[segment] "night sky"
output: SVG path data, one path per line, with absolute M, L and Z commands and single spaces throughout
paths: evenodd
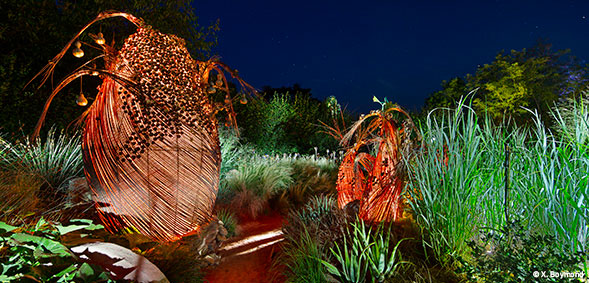
M 264 86 L 281 87 L 298 83 L 304 88 L 312 89 L 313 96 L 321 99 L 334 94 L 341 104 L 354 111 L 363 112 L 376 108 L 371 96 L 385 97 L 410 109 L 419 109 L 428 95 L 439 89 L 441 81 L 475 72 L 478 65 L 492 62 L 498 51 L 532 47 L 540 38 L 549 40 L 554 49 L 571 49 L 572 54 L 582 59 L 589 59 L 589 1 L 412 1 L 259 1 L 197 0 L 194 4 L 200 25 L 209 25 L 219 18 L 218 47 L 213 50 L 230 66 L 238 70 L 244 79 L 258 89 Z

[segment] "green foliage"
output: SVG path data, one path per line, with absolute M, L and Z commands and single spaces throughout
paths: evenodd
M 528 100 L 531 92 L 526 88 L 524 81 L 524 73 L 525 67 L 516 62 L 510 64 L 499 56 L 494 63 L 493 68 L 497 68 L 499 73 L 499 79 L 495 81 L 490 81 L 483 84 L 483 89 L 488 93 L 483 99 L 479 98 L 474 100 L 474 106 L 481 112 L 488 112 L 494 119 L 499 119 L 512 116 L 516 114 L 520 115 L 526 112 L 519 106 L 528 107 Z M 487 65 L 477 71 L 481 73 L 486 72 L 491 66 Z
M 245 161 L 249 159 L 255 150 L 249 146 L 240 144 L 239 139 L 234 130 L 228 127 L 220 126 L 219 129 L 219 135 L 221 154 L 222 161 L 221 162 L 220 174 L 220 178 L 223 179 L 227 172 L 236 168 Z
M 352 226 L 353 230 L 347 232 L 348 237 L 344 237 L 343 246 L 335 245 L 335 249 L 330 250 L 341 268 L 339 268 L 323 259 L 322 262 L 328 271 L 342 282 L 364 282 L 366 278 L 371 278 L 375 281 L 379 282 L 383 282 L 387 279 L 398 274 L 399 267 L 403 264 L 409 263 L 400 260 L 400 254 L 398 251 L 399 244 L 405 239 L 396 242 L 395 246 L 390 246 L 395 241 L 391 234 L 391 230 L 385 231 L 381 225 L 374 233 L 370 229 L 362 220 L 358 219 Z
M 335 249 L 330 249 L 333 255 L 341 267 L 339 268 L 325 260 L 321 261 L 324 265 L 329 273 L 336 277 L 339 281 L 347 283 L 348 282 L 360 283 L 365 281 L 367 277 L 368 266 L 363 249 L 364 248 L 363 243 L 356 238 L 348 240 L 345 236 L 343 246 L 340 250 L 340 246 L 336 244 Z
M 289 208 L 296 207 L 305 203 L 311 196 L 319 194 L 336 194 L 335 184 L 337 180 L 338 168 L 337 164 L 332 160 L 324 158 L 311 158 L 305 157 L 291 160 L 293 184 L 280 195 L 281 208 Z
M 0 2 L 0 8 L 4 15 L 0 20 L 0 24 L 3 28 L 0 32 L 0 42 L 3 46 L 0 58 L 0 122 L 3 131 L 13 134 L 22 131 L 30 133 L 39 117 L 36 113 L 40 113 L 50 91 L 51 83 L 37 91 L 35 85 L 21 91 L 27 82 L 48 63 L 82 27 L 97 16 L 101 12 L 107 10 L 118 10 L 128 12 L 142 18 L 149 24 L 165 33 L 171 33 L 186 39 L 187 48 L 195 58 L 205 57 L 216 43 L 215 32 L 219 29 L 216 24 L 207 28 L 199 27 L 191 1 L 139 1 L 99 0 L 91 1 L 9 0 Z M 77 89 L 73 87 L 65 90 L 52 103 L 47 122 L 63 129 L 85 111 L 74 103 Z M 134 31 L 132 26 L 119 19 L 114 19 L 91 27 L 89 33 L 96 33 L 102 31 L 108 42 L 113 39 L 119 47 L 124 38 Z M 65 56 L 55 70 L 55 83 L 81 65 L 80 61 L 72 56 Z M 84 80 L 85 93 L 94 93 L 99 80 Z M 86 48 L 87 56 L 91 58 L 95 51 Z M 83 35 L 82 41 L 92 42 L 88 35 Z M 23 113 L 33 113 L 33 115 L 23 115 Z
M 344 211 L 337 207 L 337 203 L 335 198 L 330 196 L 313 196 L 305 206 L 297 210 L 292 210 L 287 217 L 287 223 L 283 227 L 283 231 L 287 240 L 291 242 L 301 242 L 300 237 L 306 233 L 310 235 L 317 244 L 327 250 L 336 242 L 340 242 L 343 238 L 347 223 L 348 218 Z
M 408 161 L 410 179 L 407 188 L 411 196 L 410 204 L 417 222 L 424 232 L 424 244 L 432 249 L 437 259 L 443 263 L 448 264 L 458 257 L 468 258 L 470 250 L 466 243 L 478 237 L 478 231 L 483 227 L 498 230 L 505 226 L 505 213 L 521 216 L 526 225 L 540 234 L 556 238 L 553 244 L 561 252 L 587 251 L 588 218 L 589 212 L 585 203 L 589 188 L 584 168 L 589 164 L 589 153 L 586 146 L 577 140 L 552 135 L 543 124 L 536 113 L 532 114 L 534 127 L 521 129 L 496 126 L 488 119 L 479 122 L 477 115 L 468 106 L 460 105 L 455 109 L 444 112 L 436 117 L 430 115 L 421 128 L 424 144 L 423 151 Z M 505 201 L 506 144 L 510 147 L 512 162 L 508 163 L 510 178 L 508 202 Z M 581 137 L 584 133 L 577 133 L 570 136 Z
M 442 81 L 441 87 L 443 89 L 432 94 L 426 99 L 424 107 L 425 109 L 430 110 L 440 107 L 450 108 L 455 107 L 458 101 L 469 92 L 467 86 L 466 81 L 459 77 L 451 79 L 450 81 Z
M 578 100 L 576 99 L 568 98 L 557 105 L 558 110 L 551 113 L 554 120 L 555 130 L 561 135 L 563 139 L 572 141 L 578 144 L 586 144 L 589 140 L 589 90 L 584 90 Z
M 326 282 L 325 271 L 321 259 L 327 260 L 330 256 L 325 252 L 337 242 L 342 242 L 347 224 L 347 217 L 343 211 L 337 207 L 337 203 L 335 197 L 321 196 L 313 196 L 304 207 L 297 210 L 292 211 L 288 214 L 286 223 L 283 227 L 286 243 L 283 249 L 284 252 L 278 261 L 286 266 L 286 275 L 288 278 L 288 282 Z
M 448 82 L 443 81 L 441 90 L 434 93 L 427 98 L 424 110 L 429 111 L 438 107 L 453 107 L 457 105 L 458 101 L 472 91 L 475 91 L 473 105 L 477 113 L 488 115 L 497 121 L 501 121 L 505 119 L 513 119 L 520 122 L 533 120 L 532 115 L 521 107 L 537 109 L 542 117 L 546 117 L 552 105 L 560 97 L 566 97 L 579 92 L 587 83 L 587 76 L 583 65 L 577 61 L 571 56 L 567 56 L 568 51 L 550 51 L 550 45 L 540 43 L 530 49 L 518 51 L 513 50 L 508 55 L 502 52 L 497 55 L 492 63 L 479 66 L 474 75 L 467 75 L 463 78 L 455 78 Z
M 290 100 L 288 94 L 277 94 L 267 102 L 262 98 L 256 98 L 244 106 L 236 107 L 238 125 L 243 129 L 242 133 L 246 142 L 253 144 L 255 148 L 263 153 L 279 153 L 292 151 L 291 145 L 285 144 L 286 138 L 286 133 L 285 124 L 292 118 L 295 113 Z
M 58 135 L 52 127 L 43 143 L 39 139 L 32 143 L 27 140 L 23 143 L 18 143 L 13 145 L 7 142 L 0 143 L 0 152 L 4 153 L 0 162 L 3 167 L 15 172 L 23 171 L 39 177 L 53 189 L 57 189 L 63 186 L 69 179 L 81 176 L 83 165 L 81 147 L 81 140 L 79 135 L 69 136 L 61 132 Z
M 237 224 L 237 220 L 234 214 L 234 213 L 231 212 L 225 209 L 219 209 L 221 210 L 217 211 L 217 216 L 219 220 L 223 222 L 223 225 L 227 231 L 228 232 L 227 237 L 229 238 L 235 235 L 236 233 Z
M 296 85 L 290 88 L 268 89 L 262 93 L 262 97 L 254 100 L 245 105 L 235 105 L 237 116 L 237 121 L 242 131 L 244 141 L 251 144 L 262 153 L 272 154 L 277 153 L 288 153 L 297 152 L 305 154 L 314 152 L 312 148 L 316 147 L 323 152 L 327 149 L 334 150 L 338 147 L 337 141 L 320 131 L 319 122 L 331 122 L 334 118 L 331 113 L 342 108 L 337 104 L 337 100 L 329 99 L 323 102 L 311 97 L 310 90 L 301 89 Z M 344 117 L 350 118 L 345 112 Z
M 304 227 L 303 230 L 298 241 L 290 241 L 284 248 L 284 252 L 279 261 L 286 267 L 285 274 L 287 277 L 287 282 L 327 282 L 325 275 L 325 269 L 319 259 L 322 257 L 324 248 L 316 243 Z
M 251 217 L 257 215 L 269 206 L 269 200 L 278 201 L 279 209 L 286 210 L 304 204 L 310 196 L 317 194 L 328 194 L 335 193 L 335 185 L 338 167 L 335 161 L 324 158 L 313 158 L 307 157 L 295 158 L 288 156 L 257 156 L 248 145 L 240 145 L 235 136 L 222 137 L 227 133 L 223 133 L 221 140 L 221 150 L 223 158 L 221 180 L 218 195 L 219 204 L 232 204 L 231 210 L 235 208 L 235 212 L 241 214 L 246 210 Z
M 80 219 L 71 221 L 71 225 L 65 226 L 58 224 L 52 224 L 42 219 L 30 227 L 17 227 L 8 225 L 0 221 L 0 235 L 1 240 L 0 255 L 2 259 L 2 272 L 0 276 L 0 281 L 6 281 L 30 279 L 40 282 L 70 282 L 74 281 L 85 282 L 115 282 L 108 278 L 107 274 L 98 267 L 85 263 L 77 262 L 76 258 L 68 248 L 62 242 L 62 237 L 73 232 L 82 230 L 89 231 L 103 229 L 102 225 L 95 225 L 89 220 Z
M 280 95 L 276 94 L 269 102 L 266 109 L 264 110 L 265 116 L 263 120 L 259 121 L 262 131 L 261 135 L 259 136 L 261 140 L 258 140 L 257 144 L 263 151 L 272 153 L 277 152 L 288 152 L 290 151 L 286 144 L 281 143 L 286 140 L 286 130 L 284 125 L 295 115 L 295 110 L 292 106 L 287 93 Z
M 477 70 L 477 74 L 470 83 L 471 87 L 480 87 L 480 92 L 474 101 L 474 105 L 480 113 L 487 113 L 496 120 L 500 120 L 504 117 L 518 118 L 528 113 L 520 107 L 533 107 L 543 113 L 547 113 L 548 106 L 558 99 L 559 82 L 561 79 L 557 69 L 550 65 L 551 58 L 547 56 L 539 57 L 528 57 L 525 48 L 522 52 L 512 51 L 511 57 L 499 53 L 492 65 L 485 65 Z
M 227 173 L 224 179 L 226 187 L 235 192 L 244 189 L 251 191 L 257 196 L 261 196 L 278 193 L 287 188 L 292 182 L 291 174 L 292 170 L 287 162 L 278 162 L 270 158 L 253 157 L 250 161 Z
M 231 204 L 231 208 L 242 214 L 246 214 L 254 218 L 258 216 L 262 211 L 268 207 L 268 200 L 273 196 L 282 193 L 292 182 L 292 168 L 288 163 L 282 162 L 278 162 L 269 158 L 252 157 L 249 161 L 244 163 L 237 168 L 229 171 L 221 182 L 218 199 L 222 202 Z
M 564 278 L 556 277 L 550 277 L 550 271 L 557 272 L 580 272 L 580 267 L 584 259 L 582 253 L 571 254 L 567 252 L 563 253 L 554 243 L 555 239 L 553 236 L 539 234 L 528 231 L 518 220 L 507 225 L 501 232 L 490 231 L 480 239 L 479 243 L 473 241 L 469 243 L 475 260 L 474 264 L 464 261 L 462 271 L 468 274 L 470 280 L 475 281 L 480 278 L 484 278 L 488 282 L 562 282 Z M 534 277 L 534 271 L 545 272 L 546 274 Z M 569 282 L 582 282 L 573 278 Z
M 384 282 L 385 279 L 398 274 L 401 264 L 407 264 L 410 262 L 401 261 L 400 253 L 398 250 L 399 246 L 405 239 L 399 241 L 391 248 L 391 242 L 392 242 L 390 229 L 384 237 L 385 231 L 377 231 L 373 239 L 372 245 L 367 250 L 367 257 L 369 261 L 371 274 L 378 282 Z
M 320 222 L 324 218 L 330 214 L 336 209 L 337 204 L 335 198 L 331 197 L 325 197 L 313 196 L 304 208 L 300 210 L 294 212 L 295 216 L 302 222 L 306 225 L 309 225 L 313 222 Z

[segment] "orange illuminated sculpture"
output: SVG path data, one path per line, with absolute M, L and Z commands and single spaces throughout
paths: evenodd
M 386 101 L 381 103 L 382 109 L 361 117 L 350 129 L 345 135 L 337 134 L 333 135 L 342 137 L 342 144 L 348 148 L 339 169 L 337 185 L 339 207 L 343 208 L 350 203 L 355 201 L 359 202 L 359 217 L 370 222 L 388 222 L 398 220 L 402 215 L 401 193 L 406 179 L 406 174 L 403 154 L 410 151 L 414 138 L 411 132 L 418 134 L 410 117 L 404 110 L 390 103 Z M 356 142 L 351 145 L 353 137 Z M 374 98 L 375 102 L 381 102 Z
M 42 84 L 50 77 L 56 64 L 73 45 L 73 52 L 76 57 L 84 55 L 78 38 L 90 25 L 100 20 L 113 17 L 123 17 L 137 26 L 137 30 L 125 40 L 120 50 L 115 50 L 114 43 L 107 45 L 101 33 L 93 38 L 104 52 L 79 68 L 65 79 L 56 87 L 47 101 L 33 137 L 37 136 L 52 100 L 58 92 L 75 79 L 88 75 L 98 76 L 103 80 L 97 96 L 85 114 L 82 146 L 86 178 L 92 190 L 94 199 L 104 223 L 110 228 L 130 227 L 158 241 L 170 241 L 194 232 L 210 221 L 218 187 L 221 158 L 215 113 L 220 110 L 228 110 L 230 122 L 234 124 L 235 116 L 223 71 L 228 72 L 237 79 L 244 89 L 253 90 L 250 86 L 239 79 L 234 72 L 221 63 L 213 61 L 201 62 L 193 59 L 186 48 L 184 40 L 178 37 L 161 33 L 147 25 L 140 19 L 129 14 L 118 12 L 103 12 L 94 20 L 85 26 L 66 46 L 35 78 L 41 76 Z M 226 91 L 225 101 L 217 105 L 210 100 L 209 94 L 216 89 Z M 104 68 L 89 67 L 98 59 L 104 59 Z M 217 73 L 216 82 L 209 84 L 209 74 L 214 69 Z

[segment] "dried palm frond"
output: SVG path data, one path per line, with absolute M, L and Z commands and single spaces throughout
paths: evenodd
M 211 219 L 219 181 L 220 156 L 219 141 L 215 113 L 223 108 L 230 113 L 230 122 L 235 122 L 225 76 L 222 71 L 229 72 L 248 92 L 254 89 L 237 77 L 236 73 L 223 64 L 214 60 L 200 62 L 193 59 L 186 48 L 184 40 L 178 37 L 161 33 L 129 14 L 117 12 L 104 12 L 82 29 L 54 59 L 36 77 L 42 75 L 42 84 L 50 76 L 55 66 L 74 42 L 90 24 L 102 19 L 118 16 L 126 18 L 137 26 L 137 31 L 126 39 L 120 51 L 115 49 L 114 44 L 101 46 L 104 51 L 104 69 L 90 68 L 85 64 L 61 82 L 53 92 L 47 101 L 33 138 L 38 134 L 52 99 L 63 87 L 77 78 L 86 75 L 100 76 L 102 83 L 94 102 L 85 113 L 82 150 L 86 177 L 93 192 L 94 199 L 106 226 L 113 230 L 121 227 L 133 227 L 141 233 L 161 241 L 174 240 L 197 230 Z M 227 94 L 224 104 L 215 105 L 208 97 L 210 88 L 224 90 Z M 209 75 L 212 70 L 218 73 L 217 80 L 213 85 L 209 84 Z

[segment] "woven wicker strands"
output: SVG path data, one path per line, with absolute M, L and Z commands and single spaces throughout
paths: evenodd
M 359 201 L 359 217 L 370 222 L 386 222 L 395 221 L 402 216 L 401 192 L 403 188 L 406 175 L 402 154 L 406 154 L 412 142 L 410 132 L 415 129 L 411 120 L 407 113 L 398 107 L 389 107 L 389 108 L 373 112 L 360 118 L 342 138 L 342 145 L 349 145 L 351 139 L 355 138 L 355 143 L 348 149 L 339 169 L 337 186 L 338 194 L 338 205 L 342 208 L 354 201 Z M 400 124 L 394 117 L 400 113 L 406 120 Z
M 106 226 L 112 230 L 124 227 L 130 228 L 159 241 L 170 241 L 198 231 L 200 227 L 210 221 L 218 187 L 221 158 L 215 113 L 222 108 L 230 113 L 230 121 L 234 122 L 231 100 L 227 93 L 224 106 L 212 103 L 207 92 L 212 88 L 229 92 L 223 70 L 229 72 L 238 79 L 242 87 L 251 88 L 222 63 L 213 61 L 201 62 L 192 59 L 181 38 L 161 33 L 129 14 L 114 12 L 105 12 L 85 27 L 52 61 L 42 72 L 44 83 L 58 61 L 82 32 L 95 21 L 111 17 L 122 16 L 138 26 L 137 31 L 126 39 L 121 50 L 115 50 L 114 45 L 102 45 L 104 52 L 104 69 L 88 68 L 83 66 L 60 83 L 48 100 L 35 134 L 38 134 L 51 100 L 63 87 L 78 77 L 86 75 L 99 75 L 102 82 L 95 100 L 85 114 L 82 146 L 86 177 L 92 190 L 96 206 Z M 208 82 L 211 70 L 218 72 L 217 81 L 212 86 Z

